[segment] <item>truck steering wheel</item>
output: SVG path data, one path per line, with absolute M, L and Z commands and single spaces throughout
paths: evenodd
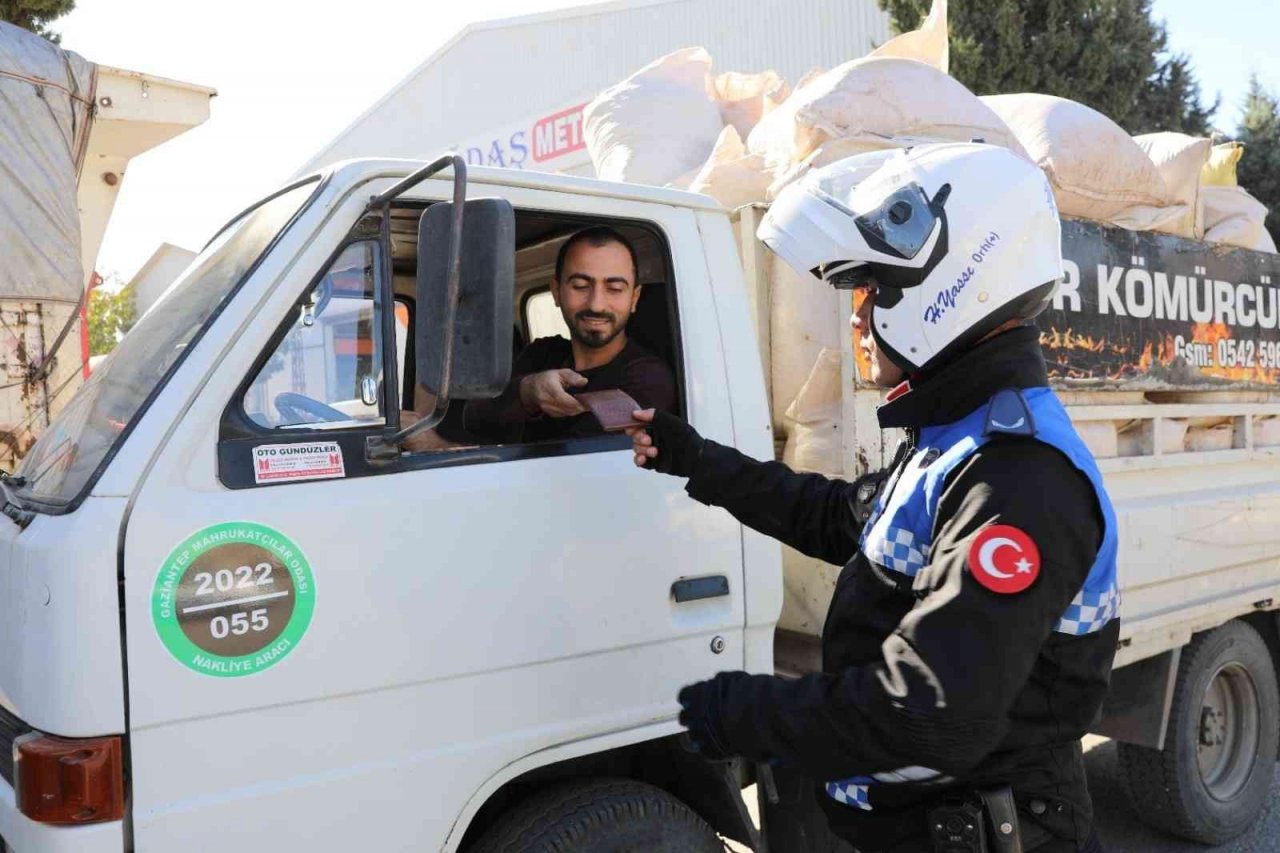
M 293 392 L 283 392 L 274 397 L 273 404 L 281 416 L 290 423 L 315 423 L 320 422 L 350 420 L 350 416 L 335 408 L 305 395 Z

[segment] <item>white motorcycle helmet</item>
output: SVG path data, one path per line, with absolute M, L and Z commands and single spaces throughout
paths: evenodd
M 758 237 L 797 272 L 810 273 L 840 289 L 853 289 L 873 279 L 877 285 L 871 329 L 878 345 L 895 364 L 912 374 L 945 363 L 1008 320 L 1035 317 L 1047 304 L 1062 273 L 1060 224 L 1051 189 L 1041 169 L 1005 148 L 977 143 L 948 143 L 856 155 L 811 172 L 781 193 L 759 227 Z

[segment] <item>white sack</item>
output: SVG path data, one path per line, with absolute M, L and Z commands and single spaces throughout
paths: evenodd
M 1254 446 L 1259 447 L 1280 446 L 1280 418 L 1272 417 L 1266 417 L 1255 420 L 1254 433 Z
M 1204 205 L 1205 240 L 1250 249 L 1275 251 L 1264 227 L 1268 208 L 1240 186 L 1202 186 L 1201 193 Z
M 893 38 L 870 53 L 870 57 L 892 57 L 917 60 L 931 65 L 944 73 L 949 73 L 949 48 L 947 10 L 947 0 L 933 0 L 929 13 L 918 30 L 905 32 Z
M 1212 140 L 1173 132 L 1161 132 L 1134 136 L 1134 140 L 1146 153 L 1158 170 L 1173 202 L 1185 206 L 1187 212 L 1155 230 L 1191 239 L 1201 239 L 1204 233 L 1203 210 L 1199 196 L 1201 175 L 1212 150 Z
M 6 262 L 0 266 L 0 298 L 77 302 L 86 281 L 81 263 L 80 224 L 77 203 L 77 177 L 87 140 L 97 67 L 25 30 L 0 21 L 0 246 Z
M 1234 436 L 1234 426 L 1230 423 L 1225 423 L 1212 426 L 1193 426 L 1188 429 L 1186 440 L 1187 450 L 1191 452 L 1207 452 L 1227 450 L 1233 448 Z
M 791 425 L 782 417 L 800 392 L 824 349 L 840 350 L 843 335 L 849 334 L 848 313 L 842 315 L 839 293 L 806 274 L 797 273 L 776 255 L 769 253 L 770 309 L 769 330 L 773 342 L 769 360 L 771 403 L 775 432 L 784 436 Z
M 780 170 L 803 160 L 834 139 L 851 148 L 860 146 L 879 147 L 905 145 L 923 140 L 968 142 L 976 138 L 1025 154 L 1015 135 L 994 112 L 956 80 L 928 64 L 908 59 L 868 57 L 844 63 L 797 88 L 790 98 L 760 121 L 747 139 L 750 152 L 764 155 L 771 168 Z
M 843 453 L 840 427 L 842 418 L 842 387 L 841 352 L 835 349 L 823 349 L 796 398 L 784 413 L 789 425 L 783 460 L 793 470 L 820 473 L 838 477 L 843 471 Z
M 1271 234 L 1264 226 L 1257 242 L 1253 248 L 1257 251 L 1267 252 L 1273 254 L 1277 254 L 1277 246 Z
M 1115 424 L 1110 421 L 1082 421 L 1072 424 L 1075 430 L 1095 458 L 1112 458 L 1119 455 L 1118 446 L 1118 437 Z
M 759 155 L 748 154 L 740 136 L 734 126 L 725 126 L 708 161 L 688 185 L 689 190 L 711 196 L 727 209 L 732 210 L 745 205 L 765 201 L 773 176 L 766 168 L 764 158 Z
M 584 108 L 584 130 L 587 148 L 600 179 L 663 186 L 704 165 L 723 126 L 719 108 L 708 92 L 708 76 L 712 60 L 704 48 L 687 48 L 665 56 L 602 92 Z
M 1002 117 L 1032 159 L 1045 171 L 1053 187 L 1060 213 L 1105 222 L 1132 230 L 1152 230 L 1173 221 L 1188 212 L 1183 206 L 1172 204 L 1165 184 L 1153 162 L 1125 131 L 1101 113 L 1071 100 L 1042 94 L 1026 93 L 982 97 L 982 101 Z
M 726 72 L 715 76 L 710 83 L 713 97 L 718 107 L 724 125 L 734 127 L 744 140 L 762 117 L 784 101 L 790 95 L 790 88 L 774 70 L 757 74 L 748 74 L 737 72 Z

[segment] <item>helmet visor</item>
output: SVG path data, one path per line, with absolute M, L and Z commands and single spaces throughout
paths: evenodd
M 875 207 L 867 212 L 854 214 L 856 226 L 871 247 L 883 250 L 887 248 L 894 254 L 904 259 L 912 259 L 924 248 L 935 229 L 938 219 L 921 187 L 914 182 L 896 189 L 888 195 Z
M 819 269 L 820 277 L 837 290 L 858 290 L 875 284 L 876 280 L 868 265 L 855 262 L 842 261 L 823 265 Z

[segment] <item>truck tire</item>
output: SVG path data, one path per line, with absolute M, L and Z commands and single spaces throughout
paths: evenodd
M 1237 620 L 1195 638 L 1183 649 L 1163 751 L 1120 742 L 1117 750 L 1129 795 L 1138 817 L 1156 828 L 1196 842 L 1219 845 L 1241 834 L 1254 822 L 1264 805 L 1272 782 L 1280 732 L 1280 698 L 1273 663 L 1265 642 L 1253 627 Z
M 625 853 L 645 851 L 669 851 L 673 853 L 723 853 L 725 847 L 713 829 L 697 814 L 669 793 L 650 785 L 626 779 L 596 779 L 558 785 L 525 800 L 486 832 L 470 853 Z

